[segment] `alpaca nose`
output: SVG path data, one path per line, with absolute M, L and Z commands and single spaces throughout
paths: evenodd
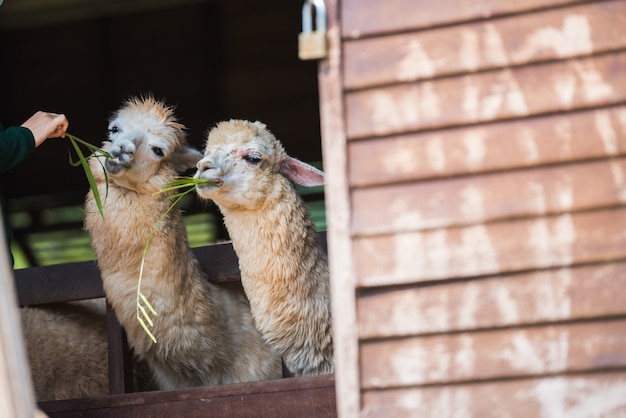
M 213 165 L 209 159 L 210 158 L 204 157 L 197 164 L 197 169 L 201 172 L 212 169 Z

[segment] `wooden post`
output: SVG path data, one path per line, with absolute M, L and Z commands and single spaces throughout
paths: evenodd
M 134 392 L 133 381 L 133 373 L 132 354 L 128 345 L 125 332 L 118 320 L 110 304 L 107 301 L 107 320 L 108 354 L 109 376 L 109 393 L 112 395 Z
M 0 413 L 0 417 L 32 418 L 36 414 L 34 391 L 26 355 L 24 341 L 17 304 L 13 274 L 4 237 L 0 237 Z M 0 227 L 4 221 L 0 219 Z
M 356 310 L 356 280 L 353 266 L 352 247 L 350 233 L 350 203 L 347 162 L 347 143 L 343 102 L 342 60 L 341 51 L 341 34 L 339 18 L 339 0 L 327 0 L 327 6 L 329 55 L 327 59 L 320 61 L 318 70 L 322 147 L 324 161 L 327 227 L 327 235 L 333 312 L 335 370 L 337 412 L 340 418 L 356 417 L 359 413 L 360 404 L 358 341 Z

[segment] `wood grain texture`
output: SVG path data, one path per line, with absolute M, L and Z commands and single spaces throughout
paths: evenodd
M 404 388 L 380 391 L 365 391 L 363 395 L 363 408 L 360 416 L 368 418 L 382 417 L 394 418 L 448 417 L 459 416 L 480 418 L 577 417 L 620 417 L 626 415 L 626 372 L 612 372 L 518 380 L 444 386 Z
M 590 162 L 457 178 L 356 189 L 352 191 L 352 204 L 353 208 L 352 231 L 355 236 L 398 233 L 428 229 L 482 223 L 511 218 L 579 211 L 618 205 L 626 203 L 626 158 Z
M 528 0 L 523 2 L 512 0 L 457 1 L 453 0 L 429 1 L 422 4 L 416 4 L 414 0 L 347 0 L 342 3 L 342 32 L 343 36 L 357 37 L 367 35 L 426 28 L 441 25 L 488 18 L 502 15 L 558 6 L 576 2 L 574 0 Z
M 20 306 L 37 305 L 51 303 L 90 299 L 104 296 L 99 270 L 95 261 L 80 262 L 27 268 L 14 271 L 16 288 Z M 197 247 L 192 250 L 208 280 L 213 283 L 235 282 L 240 280 L 240 274 L 237 256 L 230 242 Z M 319 241 L 325 252 L 327 247 L 326 231 L 319 231 Z
M 25 345 L 24 333 L 22 329 L 20 314 L 16 304 L 16 295 L 9 250 L 6 239 L 1 239 L 0 246 L 0 417 L 30 418 L 35 416 L 35 399 L 33 383 Z M 0 218 L 0 227 L 4 228 L 4 219 Z
M 361 343 L 361 380 L 363 388 L 378 388 L 478 380 L 572 372 L 588 371 L 607 368 L 618 368 L 626 366 L 626 320 L 556 325 L 540 327 L 508 329 L 496 331 L 410 338 L 365 342 Z
M 365 287 L 401 284 L 520 271 L 530 269 L 566 266 L 583 263 L 617 260 L 626 257 L 626 207 L 572 214 L 565 214 L 482 225 L 360 238 L 353 239 L 355 267 L 359 286 Z
M 362 291 L 358 300 L 359 335 L 361 339 L 397 337 L 434 333 L 453 332 L 501 327 L 508 327 L 550 322 L 626 315 L 626 262 L 619 262 L 572 268 L 563 268 L 544 271 L 523 273 L 492 278 L 422 287 L 404 287 L 400 289 L 375 289 Z
M 361 141 L 350 141 L 348 148 L 350 185 L 355 186 L 364 186 L 451 176 L 464 174 L 598 158 L 626 154 L 626 106 L 621 105 L 616 107 L 589 110 L 475 126 L 468 126 L 425 133 L 407 134 Z
M 275 418 L 313 415 L 321 417 L 336 417 L 334 385 L 334 378 L 330 376 L 320 376 L 269 381 L 205 387 L 173 391 L 156 391 L 86 399 L 46 402 L 40 404 L 42 410 L 46 412 L 50 418 L 76 418 L 80 417 L 103 418 L 160 417 L 226 417 Z
M 123 328 L 119 322 L 111 305 L 107 302 L 106 307 L 107 350 L 108 360 L 108 380 L 109 394 L 113 395 L 134 392 L 133 364 L 134 355 L 128 345 L 126 334 Z
M 350 230 L 350 205 L 349 186 L 347 174 L 347 139 L 345 133 L 345 111 L 341 70 L 342 60 L 342 45 L 340 31 L 340 2 L 336 0 L 327 0 L 328 32 L 328 58 L 319 62 L 318 73 L 320 115 L 325 175 L 326 217 L 327 217 L 329 254 L 329 266 L 334 334 L 341 337 L 334 339 L 334 352 L 337 402 L 337 415 L 342 418 L 356 417 L 361 403 L 359 385 L 358 350 L 359 345 L 356 312 L 356 295 L 354 291 L 356 280 L 352 256 Z
M 597 2 L 500 19 L 439 29 L 349 41 L 344 42 L 344 79 L 347 90 L 401 82 L 407 82 L 467 72 L 481 71 L 501 67 L 518 65 L 552 59 L 561 59 L 624 48 L 626 44 L 626 32 L 615 29 L 626 25 L 626 2 L 618 1 Z
M 622 70 L 626 65 L 626 52 L 591 57 L 488 72 L 346 93 L 347 136 L 351 139 L 386 135 L 505 119 L 512 119 L 548 113 L 621 103 L 626 100 L 626 74 Z
M 27 268 L 15 271 L 16 287 L 20 306 L 36 305 L 96 298 L 105 296 L 99 270 L 95 261 L 80 262 Z M 193 251 L 205 273 L 210 281 L 216 283 L 239 280 L 240 276 L 237 258 L 231 243 L 225 243 L 194 248 Z

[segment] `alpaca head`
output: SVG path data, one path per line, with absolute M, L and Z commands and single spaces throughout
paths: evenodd
M 108 137 L 103 147 L 112 157 L 105 160 L 104 165 L 111 183 L 119 186 L 138 191 L 154 192 L 165 186 L 174 176 L 192 168 L 201 157 L 201 153 L 187 146 L 183 125 L 178 122 L 171 108 L 151 97 L 144 98 L 132 98 L 125 102 L 120 109 L 115 112 L 110 121 L 108 129 Z
M 283 176 L 298 184 L 306 186 L 314 186 L 323 184 L 323 173 L 315 168 L 287 155 L 282 145 L 263 123 L 240 120 L 230 120 L 219 124 L 209 132 L 204 156 L 198 163 L 195 177 L 209 181 L 210 183 L 197 187 L 197 193 L 201 198 L 213 200 L 221 206 L 255 209 L 262 205 L 266 197 L 275 187 L 279 177 Z

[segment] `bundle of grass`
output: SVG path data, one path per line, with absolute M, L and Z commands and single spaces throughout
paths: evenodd
M 71 134 L 67 133 L 65 135 L 70 142 L 76 154 L 78 159 L 76 162 L 72 161 L 71 154 L 70 155 L 70 165 L 76 167 L 80 165 L 83 169 L 89 184 L 91 192 L 93 193 L 98 210 L 102 217 L 105 217 L 102 208 L 102 199 L 96 185 L 94 177 L 89 165 L 89 158 L 93 157 L 96 161 L 100 162 L 100 158 L 111 158 L 111 155 L 105 151 Z M 79 145 L 86 147 L 91 154 L 90 157 L 86 158 Z

